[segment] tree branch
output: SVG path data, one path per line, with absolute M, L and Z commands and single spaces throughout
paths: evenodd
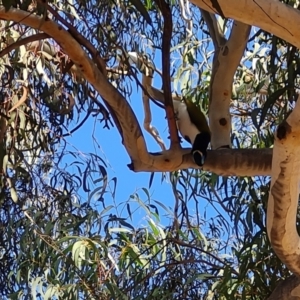
M 116 116 L 122 128 L 124 144 L 133 162 L 136 160 L 140 160 L 150 164 L 152 163 L 150 155 L 148 154 L 143 136 L 135 115 L 127 101 L 123 97 L 108 81 L 106 77 L 96 66 L 93 61 L 89 58 L 75 39 L 70 34 L 70 33 L 54 22 L 48 19 L 45 20 L 41 17 L 16 9 L 11 8 L 9 11 L 5 12 L 5 8 L 0 6 L 0 19 L 10 20 L 24 24 L 33 28 L 41 30 L 50 36 L 61 46 L 64 51 L 70 58 L 80 69 L 86 80 L 90 82 L 101 96 L 106 100 L 116 114 Z
M 231 18 L 249 25 L 256 26 L 281 38 L 300 49 L 300 30 L 299 32 L 298 27 L 300 16 L 300 11 L 290 6 L 279 1 L 269 0 L 257 0 L 253 1 L 243 0 L 218 0 L 219 5 L 226 18 Z M 219 13 L 213 6 L 213 0 L 192 0 L 190 1 L 200 8 L 213 13 Z
M 163 86 L 165 99 L 164 103 L 165 103 L 166 116 L 167 118 L 170 135 L 171 144 L 170 149 L 173 150 L 179 149 L 181 148 L 175 119 L 173 103 L 171 90 L 170 67 L 170 53 L 172 33 L 173 29 L 172 20 L 172 16 L 170 6 L 163 0 L 155 0 L 155 2 L 158 6 L 162 13 L 164 20 L 163 34 L 162 45 L 162 58 Z
M 230 36 L 228 40 L 224 39 L 220 37 L 216 38 L 215 46 L 217 45 L 214 56 L 210 89 L 209 120 L 212 137 L 211 143 L 212 149 L 216 149 L 224 147 L 231 147 L 231 141 L 230 137 L 231 131 L 230 103 L 232 91 L 233 78 L 241 59 L 247 43 L 250 32 L 251 26 L 235 21 L 233 24 Z
M 67 28 L 73 37 L 76 41 L 87 49 L 90 53 L 95 62 L 102 73 L 106 73 L 106 65 L 103 59 L 100 57 L 98 52 L 96 48 L 82 35 L 77 31 L 77 29 L 60 16 L 58 12 L 49 5 L 48 2 L 44 2 L 43 0 L 37 0 L 40 4 L 45 6 L 48 11 L 60 22 Z
M 163 151 L 167 149 L 166 148 L 163 141 L 160 136 L 159 133 L 156 128 L 151 125 L 152 120 L 152 116 L 150 106 L 150 101 L 147 90 L 145 87 L 146 91 L 142 90 L 142 94 L 144 113 L 144 128 L 147 132 L 151 134 L 155 140 L 159 145 Z M 143 74 L 142 82 L 142 86 L 144 87 L 151 86 L 152 81 L 152 77 L 147 76 Z
M 40 41 L 40 40 L 49 38 L 49 36 L 47 34 L 43 33 L 38 33 L 19 40 L 9 45 L 0 52 L 0 57 L 2 57 L 15 49 L 21 46 L 31 43 L 35 41 Z
M 200 9 L 201 11 L 202 16 L 209 30 L 210 35 L 212 39 L 214 46 L 215 50 L 219 48 L 226 43 L 226 39 L 214 14 L 208 12 L 204 10 Z
M 86 54 L 76 40 L 68 32 L 51 20 L 42 18 L 20 10 L 12 8 L 6 13 L 4 7 L 0 7 L 0 19 L 15 21 L 43 31 L 57 41 L 65 52 L 75 64 L 77 64 L 86 80 L 90 82 L 102 97 L 106 99 L 116 113 L 118 119 L 123 132 L 124 144 L 132 160 L 132 166 L 135 171 L 172 171 L 185 168 L 193 168 L 198 167 L 193 163 L 189 148 L 176 151 L 169 150 L 162 153 L 153 155 L 148 154 L 143 136 L 134 114 L 128 103 L 120 93 L 108 82 L 106 77 L 102 74 L 90 58 Z M 256 175 L 269 175 L 271 168 L 272 149 L 250 149 L 248 150 L 231 150 L 209 151 L 207 160 L 204 166 L 204 170 L 212 171 L 221 175 L 251 176 Z
M 272 164 L 272 177 L 268 202 L 267 215 L 267 231 L 273 249 L 280 259 L 295 275 L 300 276 L 300 239 L 296 225 L 296 220 L 298 208 L 299 194 L 300 162 L 300 94 L 295 107 L 285 122 L 279 125 L 275 137 Z
M 221 176 L 271 176 L 272 149 L 240 149 L 236 150 L 230 149 L 222 149 L 215 151 L 207 150 L 207 157 L 204 165 L 201 169 L 206 171 L 215 173 Z M 153 172 L 164 172 L 175 171 L 179 169 L 187 169 L 189 168 L 200 169 L 193 161 L 193 159 L 190 154 L 191 148 L 185 148 L 173 152 L 169 150 L 154 154 L 156 156 L 155 160 L 155 164 L 151 165 L 151 166 L 143 164 L 140 162 L 136 162 L 135 171 L 140 172 L 140 171 Z M 170 164 L 169 160 L 175 161 L 181 161 L 179 167 L 174 163 Z

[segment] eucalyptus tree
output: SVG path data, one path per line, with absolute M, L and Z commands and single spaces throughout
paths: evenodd
M 296 299 L 299 282 L 297 215 L 298 205 L 300 108 L 298 103 L 299 67 L 299 33 L 297 27 L 300 16 L 297 1 L 258 0 L 254 1 L 158 1 L 32 1 L 4 0 L 0 8 L 1 30 L 1 67 L 0 160 L 3 168 L 0 175 L 1 197 L 1 281 L 0 296 L 12 299 L 79 299 L 267 299 Z M 149 172 L 149 187 L 155 173 L 162 173 L 162 179 L 169 182 L 174 195 L 174 207 L 167 207 L 162 200 L 154 200 L 147 189 L 132 194 L 128 202 L 112 204 L 118 179 L 109 177 L 109 166 L 99 152 L 83 155 L 68 149 L 70 136 L 83 129 L 84 124 L 94 118 L 97 122 L 95 137 L 103 130 L 117 130 L 130 160 L 128 166 L 133 172 Z M 191 100 L 207 113 L 212 137 L 207 159 L 202 169 L 194 163 L 189 148 L 182 148 L 172 101 Z M 137 120 L 135 103 L 131 102 L 136 86 L 142 92 L 145 133 Z M 135 226 L 135 201 L 147 217 L 144 226 Z M 154 110 L 156 102 L 164 103 L 158 109 L 165 110 L 166 120 L 157 120 Z M 147 145 L 149 133 L 158 146 L 154 153 Z M 168 128 L 170 144 L 159 127 L 163 121 Z M 166 215 L 171 219 L 168 225 L 161 218 Z M 209 217 L 213 209 L 214 217 Z

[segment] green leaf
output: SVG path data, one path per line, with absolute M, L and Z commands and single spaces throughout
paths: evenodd
M 83 252 L 85 248 L 84 242 L 85 244 L 85 242 L 81 240 L 76 242 L 75 242 L 72 248 L 72 258 L 75 263 L 75 265 L 79 268 L 81 268 L 82 260 L 80 256 L 82 250 Z
M 257 130 L 259 130 L 259 126 L 257 118 L 259 113 L 261 112 L 261 108 L 254 108 L 251 113 L 251 117 L 253 124 Z
M 121 219 L 119 221 L 120 224 L 133 230 L 134 230 L 134 227 L 132 225 L 125 221 Z
M 42 282 L 42 277 L 37 277 L 32 280 L 31 288 L 31 292 L 33 299 L 36 299 L 36 294 L 39 288 L 40 293 L 42 291 L 43 281 Z
M 109 228 L 109 232 L 111 233 L 112 232 L 126 232 L 130 233 L 131 231 L 131 230 L 124 228 Z
M 54 296 L 56 296 L 57 299 L 59 295 L 59 292 L 57 288 L 58 287 L 52 286 L 54 285 L 49 285 L 47 291 L 45 292 L 44 299 L 45 300 L 51 299 Z
M 133 5 L 141 14 L 145 19 L 146 20 L 148 24 L 152 26 L 152 22 L 150 16 L 143 3 L 139 0 L 130 0 L 130 1 Z
M 100 212 L 99 216 L 103 216 L 104 215 L 115 206 L 111 205 L 109 205 L 109 206 L 105 208 L 105 209 Z

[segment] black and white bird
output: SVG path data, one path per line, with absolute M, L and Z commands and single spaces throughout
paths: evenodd
M 177 127 L 182 137 L 188 142 L 192 145 L 192 155 L 195 163 L 199 166 L 203 166 L 205 160 L 207 155 L 207 149 L 209 145 L 211 139 L 211 135 L 207 120 L 200 108 L 196 106 L 197 105 L 190 100 L 186 99 L 178 100 L 179 99 L 173 100 L 174 112 L 176 116 Z M 148 77 L 153 77 L 154 67 L 151 62 L 143 63 L 143 59 L 135 52 L 128 52 L 129 62 L 136 64 L 140 71 L 144 73 Z M 161 93 L 161 92 L 154 88 L 151 89 L 155 90 Z M 149 92 L 150 96 L 152 94 Z M 161 99 L 154 99 L 157 100 Z
M 211 135 L 207 120 L 201 109 L 196 106 L 197 105 L 190 100 L 184 99 L 181 101 L 173 101 L 174 109 L 177 119 L 177 127 L 182 137 L 188 142 L 192 145 L 192 152 L 193 158 L 195 162 L 198 166 L 203 166 L 205 159 L 207 155 L 207 149 L 211 139 Z

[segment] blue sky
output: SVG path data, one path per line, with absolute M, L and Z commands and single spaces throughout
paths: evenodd
M 76 151 L 80 150 L 83 153 L 95 153 L 95 144 L 92 136 L 95 127 L 95 137 L 101 149 L 97 149 L 98 155 L 107 162 L 109 166 L 106 170 L 110 179 L 114 177 L 118 178 L 115 202 L 119 203 L 127 201 L 130 195 L 138 191 L 142 201 L 146 201 L 147 195 L 140 189 L 149 187 L 150 173 L 142 172 L 137 173 L 130 170 L 127 165 L 131 162 L 126 150 L 121 141 L 121 137 L 115 126 L 110 129 L 103 128 L 103 124 L 91 117 L 83 127 L 82 127 L 70 137 L 67 137 L 69 151 Z M 152 199 L 160 201 L 168 206 L 173 207 L 174 201 L 171 184 L 167 182 L 161 183 L 162 173 L 156 173 L 151 187 L 149 191 Z M 164 110 L 158 107 L 154 104 L 150 104 L 153 109 L 153 123 L 157 128 L 164 139 L 167 148 L 169 144 L 168 135 L 167 124 Z M 134 92 L 130 98 L 129 101 L 139 121 L 141 128 L 143 123 L 143 112 L 141 91 L 137 92 L 133 84 Z M 149 151 L 160 151 L 159 147 L 148 133 L 143 131 Z M 106 206 L 112 204 L 112 199 L 108 194 L 104 197 Z M 87 199 L 88 195 L 81 191 L 80 193 L 83 199 Z M 144 217 L 143 213 L 141 211 L 141 217 Z M 70 159 L 66 160 L 70 163 Z
M 95 149 L 99 156 L 106 161 L 109 166 L 106 170 L 110 179 L 117 177 L 118 179 L 115 200 L 108 194 L 104 195 L 106 206 L 124 203 L 128 200 L 131 194 L 138 192 L 141 200 L 146 201 L 148 197 L 142 189 L 143 188 L 149 189 L 150 173 L 142 172 L 136 173 L 130 170 L 127 166 L 131 161 L 121 141 L 121 137 L 115 126 L 110 129 L 103 128 L 103 124 L 98 119 L 95 123 L 95 118 L 90 118 L 83 127 L 82 127 L 70 137 L 66 138 L 69 144 L 68 150 L 73 151 L 80 151 L 84 153 L 95 153 Z M 155 173 L 154 179 L 151 187 L 149 191 L 152 200 L 156 200 L 161 202 L 173 211 L 175 200 L 172 190 L 171 184 L 166 180 L 162 182 L 162 173 Z M 147 146 L 149 151 L 154 152 L 160 151 L 160 147 L 148 133 L 143 130 L 143 122 L 144 114 L 143 110 L 141 90 L 137 90 L 137 85 L 131 81 L 133 92 L 130 98 L 127 98 L 138 119 L 140 125 L 143 131 Z M 151 102 L 152 120 L 152 125 L 156 127 L 164 141 L 167 148 L 169 147 L 168 130 L 164 110 Z M 140 219 L 144 220 L 145 216 L 145 211 L 139 210 L 134 223 L 138 225 Z M 161 76 L 156 76 L 154 82 L 154 87 L 161 88 Z M 201 212 L 207 209 L 207 203 L 204 199 L 200 201 Z M 161 67 L 161 58 L 159 54 L 155 58 L 155 64 Z M 93 132 L 98 144 L 101 146 L 101 149 L 96 149 L 93 139 Z M 84 201 L 88 199 L 88 195 L 82 191 L 80 193 Z M 211 217 L 216 213 L 209 209 L 210 213 L 206 217 Z M 166 219 L 161 219 L 164 225 L 170 224 Z M 190 210 L 194 205 L 194 201 L 189 201 Z M 182 145 L 190 148 L 189 144 L 183 141 Z M 161 209 L 162 215 L 166 214 Z M 138 78 L 141 80 L 141 73 Z M 127 213 L 125 208 L 125 216 Z M 137 207 L 137 205 L 132 206 Z
M 120 135 L 115 126 L 110 129 L 103 129 L 103 124 L 91 117 L 83 127 L 74 133 L 72 137 L 68 137 L 69 149 L 71 151 L 79 150 L 83 153 L 95 153 L 95 149 L 100 157 L 105 160 L 108 165 L 107 171 L 110 181 L 114 176 L 118 179 L 116 192 L 114 200 L 109 192 L 104 195 L 105 206 L 114 205 L 120 205 L 118 212 L 123 217 L 127 217 L 128 213 L 126 207 L 126 202 L 133 193 L 137 192 L 141 200 L 147 203 L 148 197 L 143 188 L 148 189 L 151 174 L 146 172 L 135 173 L 128 168 L 127 164 L 131 162 L 125 148 L 122 144 Z M 172 217 L 157 205 L 154 200 L 161 202 L 173 212 L 175 201 L 171 183 L 168 181 L 168 173 L 166 177 L 167 179 L 162 182 L 162 173 L 155 173 L 154 179 L 151 187 L 149 191 L 152 204 L 156 205 L 160 213 L 160 220 L 163 225 L 169 225 Z M 164 110 L 151 103 L 153 123 L 152 124 L 157 128 L 167 147 L 169 147 L 168 130 Z M 142 128 L 144 114 L 143 111 L 141 91 L 137 91 L 135 87 L 132 96 L 128 100 L 135 113 Z M 134 212 L 134 219 L 127 221 L 137 227 L 146 225 L 147 213 L 142 209 L 135 210 L 140 206 L 131 198 L 131 211 Z M 208 204 L 207 200 L 198 198 L 199 204 L 200 220 L 206 214 L 206 219 L 213 218 L 219 213 Z M 160 151 L 159 147 L 151 136 L 143 130 L 144 135 L 147 145 L 149 151 Z M 192 199 L 188 201 L 189 212 L 192 216 L 196 213 L 195 206 L 196 202 Z M 101 147 L 101 150 L 95 148 L 95 144 L 92 137 L 94 128 L 97 142 Z M 80 193 L 83 201 L 88 199 L 88 194 L 81 190 Z M 219 211 L 224 211 L 216 202 L 215 205 Z M 183 147 L 189 147 L 189 143 L 183 142 Z M 99 210 L 104 210 L 100 202 L 99 205 Z M 116 213 L 113 209 L 107 213 Z M 91 191 L 97 187 L 93 186 Z M 157 87 L 161 87 L 158 83 Z

